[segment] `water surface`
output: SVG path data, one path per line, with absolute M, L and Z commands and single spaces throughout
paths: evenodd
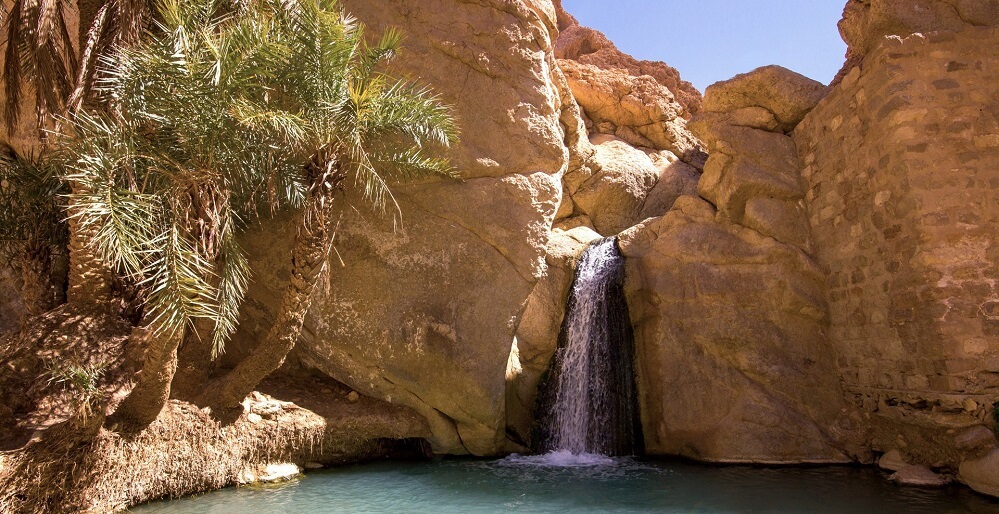
M 384 462 L 344 467 L 308 473 L 304 478 L 280 485 L 232 488 L 197 497 L 148 504 L 132 509 L 136 514 L 375 513 L 465 513 L 513 512 L 547 513 L 646 512 L 679 513 L 907 513 L 999 513 L 999 502 L 958 486 L 933 490 L 898 487 L 886 482 L 884 474 L 876 470 L 846 467 L 796 468 L 763 468 L 744 466 L 711 466 L 671 461 L 646 461 L 590 455 L 576 456 L 564 452 L 545 456 L 513 456 L 498 461 L 443 459 L 427 462 Z

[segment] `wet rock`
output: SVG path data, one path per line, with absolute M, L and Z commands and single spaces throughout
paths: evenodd
M 976 491 L 993 496 L 999 497 L 999 448 L 987 454 L 984 458 L 966 461 L 960 464 L 958 477 L 961 482 L 967 485 Z
M 883 455 L 878 462 L 878 466 L 882 469 L 893 471 L 898 471 L 910 465 L 905 460 L 899 450 L 891 450 Z
M 237 482 L 244 485 L 254 483 L 273 483 L 287 481 L 297 477 L 301 474 L 301 470 L 298 465 L 291 463 L 269 463 L 269 464 L 247 467 L 237 476 Z
M 943 477 L 935 473 L 925 466 L 915 465 L 908 465 L 900 469 L 890 476 L 889 480 L 896 483 L 909 486 L 933 488 L 946 486 L 949 482 Z

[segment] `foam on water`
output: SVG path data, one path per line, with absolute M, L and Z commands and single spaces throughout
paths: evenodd
M 560 450 L 540 455 L 527 455 L 513 454 L 497 462 L 496 465 L 507 466 L 516 466 L 562 468 L 593 467 L 612 467 L 621 464 L 623 459 L 609 457 L 604 455 L 588 453 L 574 453 L 569 450 Z

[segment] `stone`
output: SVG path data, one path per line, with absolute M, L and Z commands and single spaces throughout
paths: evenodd
M 957 449 L 972 452 L 994 448 L 997 444 L 997 439 L 994 431 L 982 425 L 979 425 L 963 430 L 954 437 L 954 445 Z
M 708 214 L 713 208 L 703 200 L 684 195 L 666 215 L 640 223 L 619 236 L 621 250 L 626 259 L 626 292 L 635 333 L 640 403 L 647 454 L 654 455 L 680 455 L 704 461 L 765 463 L 846 462 L 850 459 L 833 442 L 831 427 L 844 406 L 824 334 L 826 315 L 824 288 L 825 278 L 820 267 L 799 250 L 737 224 Z
M 325 467 L 323 464 L 316 462 L 306 462 L 303 466 L 304 469 L 309 470 L 313 470 L 322 469 Z
M 352 403 L 356 402 L 358 401 L 360 397 L 358 392 L 356 391 L 350 391 L 347 396 L 347 400 Z
M 980 493 L 989 495 L 999 497 L 999 448 L 978 459 L 965 461 L 960 464 L 959 469 L 958 479 L 963 483 Z
M 298 477 L 301 473 L 299 466 L 293 463 L 268 463 L 258 465 L 248 466 L 238 473 L 236 479 L 237 483 L 244 485 L 256 483 L 274 483 L 287 481 Z
M 746 227 L 756 230 L 762 234 L 773 237 L 780 242 L 798 247 L 807 253 L 811 253 L 811 247 L 810 228 L 806 212 L 802 202 L 777 199 L 764 196 L 751 197 L 746 201 L 744 214 L 742 222 Z
M 850 65 L 847 76 L 799 123 L 792 134 L 798 153 L 815 258 L 828 270 L 829 342 L 851 402 L 868 417 L 869 443 L 874 447 L 901 447 L 894 439 L 904 434 L 906 455 L 915 463 L 942 464 L 950 469 L 989 450 L 988 433 L 973 427 L 988 423 L 997 383 L 988 363 L 999 355 L 996 334 L 987 317 L 986 298 L 994 297 L 999 243 L 994 185 L 999 185 L 999 153 L 974 146 L 974 137 L 999 133 L 999 104 L 995 103 L 999 73 L 999 27 L 960 22 L 958 2 L 873 0 L 848 4 L 843 25 L 858 32 L 846 38 L 863 59 Z M 855 15 L 865 10 L 873 23 L 865 29 Z M 969 2 L 982 6 L 996 2 Z
M 778 123 L 774 129 L 787 133 L 791 131 L 804 117 L 827 94 L 827 86 L 780 66 L 765 66 L 725 81 L 715 83 L 707 88 L 704 99 L 704 111 L 714 113 L 734 113 L 734 118 L 749 126 L 771 127 L 770 119 L 775 119 Z M 762 108 L 764 112 L 753 109 Z
M 560 0 L 555 0 L 555 5 L 560 33 L 555 44 L 555 56 L 561 60 L 570 60 L 585 64 L 592 65 L 604 70 L 615 70 L 624 71 L 635 77 L 649 76 L 671 91 L 682 108 L 680 116 L 687 118 L 701 109 L 701 94 L 692 84 L 681 79 L 679 72 L 665 63 L 652 61 L 638 60 L 622 52 L 602 33 L 589 27 L 581 26 L 576 19 L 564 11 Z
M 574 97 L 585 116 L 595 124 L 595 132 L 615 136 L 635 146 L 671 151 L 687 163 L 699 168 L 703 165 L 703 148 L 700 142 L 687 130 L 682 107 L 669 89 L 648 75 L 637 76 L 615 69 L 605 70 L 593 65 L 563 59 L 558 61 Z
M 699 176 L 695 168 L 678 161 L 671 153 L 672 159 L 657 152 L 644 152 L 615 137 L 602 135 L 591 138 L 597 153 L 595 159 L 601 168 L 578 188 L 572 197 L 576 209 L 590 219 L 596 231 L 605 236 L 612 236 L 648 217 L 660 216 L 669 210 L 680 195 L 695 193 Z
M 517 442 L 529 447 L 538 382 L 547 371 L 556 348 L 565 308 L 578 259 L 586 248 L 602 237 L 587 226 L 579 226 L 568 230 L 554 229 L 548 247 L 546 275 L 537 284 L 529 297 L 518 327 L 506 373 L 506 400 L 507 432 L 515 435 Z
M 261 415 L 256 413 L 250 413 L 247 415 L 247 419 L 250 423 L 255 424 L 260 423 L 263 419 Z
M 878 466 L 882 469 L 893 471 L 898 471 L 910 465 L 904 458 L 899 450 L 893 449 L 883 455 L 878 461 Z
M 915 465 L 908 465 L 901 468 L 889 477 L 890 481 L 903 485 L 909 486 L 930 488 L 943 487 L 947 485 L 948 481 L 943 477 L 935 473 L 925 466 Z
M 845 8 L 842 19 L 838 25 L 841 36 L 848 46 L 848 53 L 865 55 L 888 36 L 906 36 L 916 33 L 940 31 L 958 31 L 977 26 L 999 26 L 999 4 L 989 1 L 963 0 L 925 0 L 918 2 L 902 0 L 849 0 Z
M 354 191 L 340 198 L 343 214 L 335 245 L 344 265 L 332 268 L 330 293 L 316 299 L 295 352 L 300 361 L 367 396 L 411 407 L 428 421 L 433 434 L 428 439 L 436 453 L 490 455 L 498 453 L 505 442 L 505 371 L 520 313 L 540 277 L 545 275 L 549 232 L 562 199 L 561 177 L 571 162 L 566 121 L 574 119 L 572 96 L 554 60 L 553 41 L 557 32 L 554 7 L 545 1 L 413 0 L 382 2 L 347 0 L 342 5 L 377 34 L 389 26 L 398 28 L 405 37 L 405 49 L 390 70 L 428 85 L 454 106 L 463 137 L 449 154 L 461 180 L 442 179 L 391 185 L 400 217 L 366 210 L 364 198 Z M 275 314 L 288 270 L 288 250 L 294 230 L 282 216 L 246 237 L 246 248 L 253 248 L 254 281 L 245 306 L 239 334 L 227 350 L 227 360 L 236 361 L 264 336 Z

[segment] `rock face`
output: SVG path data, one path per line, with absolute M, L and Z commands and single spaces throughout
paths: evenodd
M 960 465 L 959 472 L 959 479 L 966 484 L 975 490 L 981 493 L 999 497 L 999 450 L 994 450 L 982 458 L 965 462 Z
M 781 123 L 759 126 L 732 123 L 745 108 L 781 114 L 781 119 L 794 120 L 812 107 L 807 99 L 817 87 L 807 84 L 781 96 L 758 84 L 782 83 L 782 70 L 762 69 L 709 91 L 704 103 L 715 110 L 697 116 L 691 126 L 711 151 L 696 196 L 682 196 L 665 216 L 640 224 L 621 235 L 622 252 L 628 260 L 627 291 L 635 329 L 641 411 L 647 451 L 656 454 L 679 454 L 702 460 L 726 462 L 837 462 L 846 460 L 833 425 L 842 405 L 825 336 L 828 320 L 823 272 L 810 256 L 811 240 L 801 201 L 805 194 L 799 181 L 795 146 Z
M 497 454 L 504 442 L 505 370 L 521 311 L 544 270 L 549 231 L 561 199 L 561 178 L 570 158 L 561 116 L 575 105 L 562 102 L 569 96 L 554 60 L 555 12 L 551 3 L 543 1 L 410 0 L 369 2 L 345 1 L 344 7 L 377 32 L 394 25 L 406 35 L 404 53 L 396 70 L 430 85 L 455 107 L 464 138 L 451 156 L 462 180 L 397 185 L 393 189 L 403 217 L 401 227 L 368 211 L 357 196 L 347 197 L 336 247 L 345 265 L 332 273 L 333 290 L 310 312 L 298 356 L 305 362 L 364 394 L 412 407 L 430 422 L 434 450 L 441 453 Z M 251 237 L 247 245 L 258 253 L 256 279 L 244 320 L 243 338 L 254 340 L 262 334 L 274 312 L 286 267 L 289 234 L 279 223 Z
M 532 440 L 532 424 L 535 417 L 535 406 L 539 381 L 548 369 L 556 347 L 578 259 L 586 248 L 601 236 L 584 225 L 567 230 L 554 229 L 550 238 L 546 260 L 548 267 L 546 274 L 536 285 L 529 298 L 517 329 L 515 349 L 511 354 L 507 369 L 507 394 L 506 398 L 507 432 L 521 445 L 530 447 Z
M 559 32 L 559 36 L 555 45 L 556 58 L 594 66 L 603 70 L 617 69 L 635 77 L 648 76 L 669 90 L 682 108 L 681 112 L 684 118 L 688 118 L 700 110 L 702 101 L 700 92 L 689 82 L 682 80 L 678 71 L 662 62 L 638 60 L 622 52 L 602 33 L 591 28 L 582 26 L 574 17 L 563 9 L 560 0 L 555 0 Z
M 571 118 L 562 122 L 580 135 L 572 154 L 582 157 L 577 161 L 572 159 L 563 180 L 563 200 L 556 218 L 586 217 L 596 231 L 605 236 L 611 236 L 647 218 L 665 214 L 679 195 L 692 193 L 705 159 L 702 143 L 686 129 L 686 120 L 701 109 L 701 95 L 689 83 L 681 80 L 677 71 L 661 62 L 639 61 L 621 52 L 600 32 L 582 26 L 555 1 L 560 32 L 555 45 L 555 53 L 576 107 Z
M 572 196 L 577 212 L 589 217 L 595 230 L 601 234 L 614 235 L 649 217 L 658 216 L 668 211 L 679 196 L 695 193 L 700 175 L 696 169 L 684 163 L 669 151 L 642 151 L 615 137 L 599 135 L 590 139 L 596 151 L 594 158 L 601 169 L 580 185 Z
M 901 468 L 889 477 L 889 480 L 902 485 L 931 488 L 947 486 L 948 481 L 925 466 L 913 465 L 908 465 Z
M 843 39 L 848 44 L 847 61 L 834 83 L 838 83 L 853 67 L 861 64 L 868 53 L 877 48 L 886 36 L 906 37 L 912 34 L 944 31 L 953 32 L 976 27 L 999 26 L 999 4 L 993 1 L 963 0 L 849 0 L 844 10 L 843 17 L 838 26 Z
M 999 189 L 999 53 L 999 29 L 956 22 L 955 5 L 960 13 L 975 6 L 996 6 L 995 2 L 892 2 L 871 0 L 866 25 L 856 25 L 857 2 L 849 4 L 844 25 L 848 43 L 866 52 L 864 57 L 794 131 L 806 188 L 806 209 L 819 263 L 826 269 L 831 322 L 828 334 L 838 371 L 851 403 L 866 413 L 869 445 L 878 452 L 902 445 L 915 464 L 945 463 L 955 468 L 972 450 L 954 434 L 979 425 L 993 426 L 992 413 L 999 395 Z M 905 32 L 930 27 L 942 29 L 922 35 Z M 932 24 L 914 14 L 935 17 Z M 885 32 L 904 36 L 884 38 Z M 978 19 L 962 13 L 963 20 Z

